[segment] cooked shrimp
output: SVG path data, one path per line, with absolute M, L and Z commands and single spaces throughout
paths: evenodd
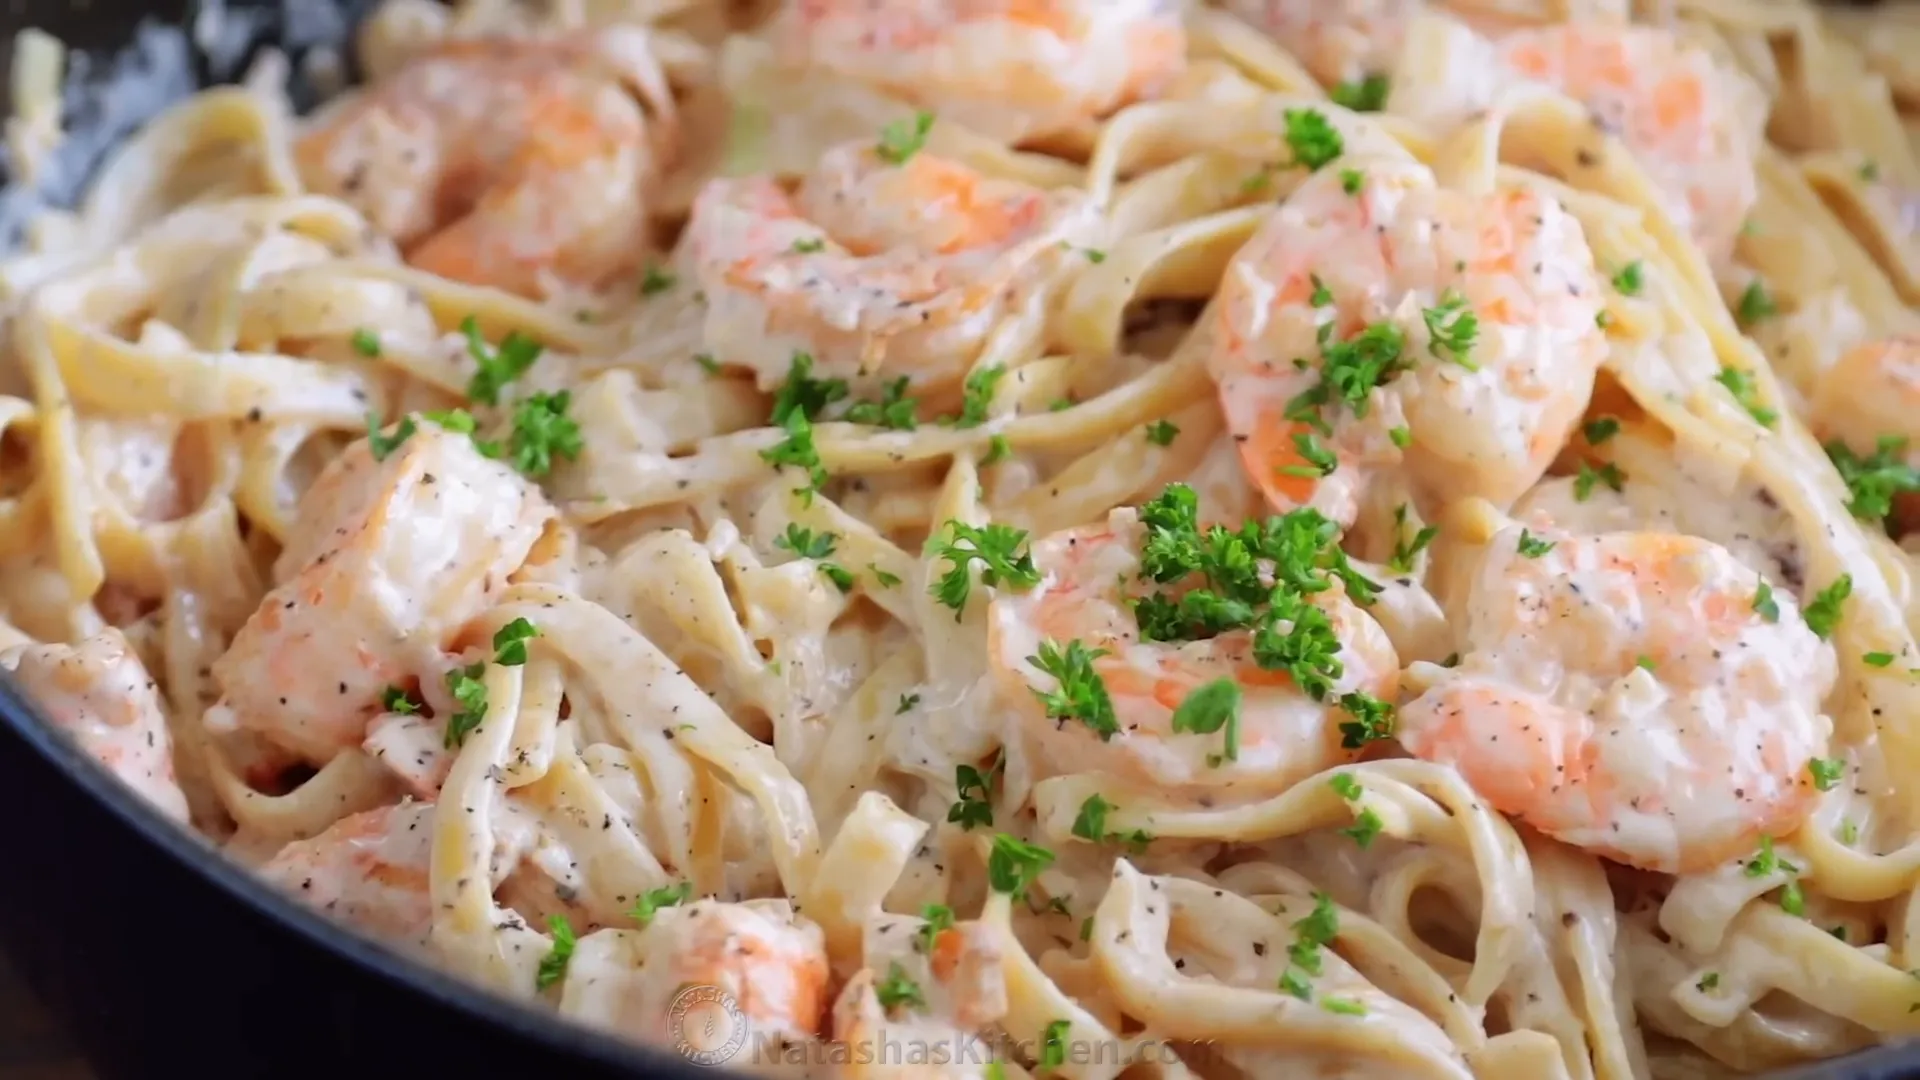
M 1184 69 L 1186 41 L 1176 0 L 796 0 L 770 28 L 771 37 L 788 62 L 830 72 L 929 110 L 989 137 L 1014 142 L 1055 134 L 1109 113 L 1132 101 L 1149 97 Z
M 1618 134 L 1635 156 L 1681 228 L 1690 232 L 1714 263 L 1728 259 L 1747 215 L 1759 197 L 1754 160 L 1761 143 L 1765 109 L 1739 74 L 1722 68 L 1711 54 L 1664 27 L 1582 24 L 1523 30 L 1501 38 L 1496 45 L 1504 63 L 1520 75 L 1552 85 L 1587 106 L 1596 123 Z
M 766 388 L 785 380 L 794 351 L 809 352 L 822 372 L 845 377 L 871 373 L 884 363 L 919 386 L 957 382 L 1017 293 L 1066 258 L 1084 259 L 1068 245 L 1090 241 L 1099 224 L 1095 208 L 1076 193 L 1042 191 L 1019 183 L 982 176 L 968 166 L 922 151 L 895 165 L 884 148 L 866 140 L 829 150 L 794 194 L 769 177 L 714 180 L 695 204 L 687 239 L 708 304 L 706 339 L 718 360 L 753 368 Z
M 1324 168 L 1307 180 L 1229 265 L 1218 298 L 1218 330 L 1210 362 L 1228 428 L 1238 442 L 1247 474 L 1278 510 L 1310 505 L 1345 526 L 1354 523 L 1366 486 L 1385 470 L 1404 471 L 1414 488 L 1443 502 L 1476 495 L 1506 507 L 1540 479 L 1586 407 L 1606 343 L 1596 321 L 1602 289 L 1580 225 L 1556 200 L 1522 187 L 1478 198 L 1439 188 L 1427 168 L 1413 162 L 1345 159 L 1356 169 Z M 1344 188 L 1360 172 L 1354 194 Z
M 1788 589 L 1761 591 L 1762 579 L 1716 543 L 1676 534 L 1617 533 L 1583 536 L 1548 528 L 1534 534 L 1515 524 L 1495 534 L 1469 595 L 1464 660 L 1400 713 L 1399 741 L 1418 757 L 1454 766 L 1492 806 L 1568 843 L 1644 869 L 1678 873 L 1702 870 L 1749 852 L 1762 835 L 1784 835 L 1799 825 L 1815 799 L 1808 763 L 1826 752 L 1832 725 L 1819 706 L 1837 676 L 1834 654 L 1808 627 Z
M 646 196 L 674 139 L 672 98 L 650 54 L 649 37 L 636 28 L 612 28 L 548 41 L 482 39 L 446 42 L 413 57 L 401 69 L 322 118 L 295 146 L 296 164 L 309 187 L 355 204 L 378 230 L 399 242 L 413 265 L 444 276 L 538 297 L 551 279 L 589 286 L 629 268 L 646 245 Z
M 854 1049 L 856 1066 L 846 1075 L 866 1080 L 975 1077 L 983 1075 L 986 1062 L 992 1059 L 991 1049 L 975 1033 L 1004 1018 L 1008 1005 L 999 933 L 975 920 L 937 927 L 918 917 L 883 913 L 870 920 L 864 930 L 863 967 L 848 983 L 834 1004 L 834 1038 Z M 918 993 L 909 1000 L 882 1003 L 875 984 L 903 977 Z M 924 1046 L 933 1051 L 924 1063 L 895 1061 L 878 1053 L 884 1046 Z
M 12 671 L 22 694 L 37 703 L 51 723 L 70 735 L 80 748 L 167 815 L 183 822 L 189 817 L 187 803 L 175 775 L 170 735 L 155 684 L 120 631 L 110 628 L 77 644 L 23 645 L 0 652 L 0 669 Z
M 749 1023 L 752 1040 L 809 1040 L 819 1035 L 827 1003 L 828 963 L 820 927 L 796 915 L 786 901 L 752 901 L 740 903 L 703 900 L 660 910 L 643 932 L 638 950 L 646 959 L 622 1014 L 641 1017 L 644 1030 L 668 1034 L 676 998 L 689 987 L 713 987 L 725 992 Z
M 380 938 L 397 943 L 428 944 L 433 918 L 430 884 L 434 805 L 428 802 L 408 801 L 347 816 L 313 838 L 288 843 L 260 869 L 264 878 L 334 918 Z M 515 903 L 514 894 L 545 898 L 533 881 L 544 876 L 525 858 L 541 839 L 536 822 L 504 803 L 498 816 L 491 872 L 496 889 L 526 916 L 542 914 L 547 906 Z
M 1920 470 L 1920 384 L 1920 337 L 1899 335 L 1858 345 L 1847 352 L 1819 379 L 1810 408 L 1809 425 L 1823 443 L 1838 443 L 1864 460 L 1880 453 L 1882 440 L 1905 440 L 1905 444 L 1896 450 L 1888 446 L 1898 464 Z M 1908 531 L 1920 520 L 1920 497 L 1903 491 L 1892 500 L 1896 534 Z
M 526 557 L 554 512 L 540 493 L 504 464 L 480 456 L 469 439 L 422 421 L 416 433 L 378 462 L 362 439 L 333 461 L 301 499 L 295 529 L 275 567 L 279 581 L 212 668 L 223 699 L 208 721 L 251 728 L 319 765 L 361 741 L 387 687 L 416 682 L 430 694 L 437 692 L 449 662 L 442 651 L 466 622 L 482 611 Z
M 1041 755 L 1055 773 L 1098 771 L 1179 794 L 1237 789 L 1254 796 L 1279 792 L 1301 778 L 1346 760 L 1335 699 L 1354 690 L 1391 700 L 1397 683 L 1399 663 L 1385 632 L 1337 588 L 1313 594 L 1310 602 L 1330 619 L 1341 671 L 1326 702 L 1316 701 L 1281 672 L 1262 669 L 1253 659 L 1251 633 L 1242 630 L 1182 643 L 1141 641 L 1135 615 L 1121 586 L 1140 577 L 1145 528 L 1132 508 L 1114 510 L 1105 525 L 1070 529 L 1035 542 L 1030 551 L 1043 580 L 1027 593 L 1000 592 L 989 613 L 989 656 L 1008 701 L 1019 711 Z M 1086 724 L 1047 719 L 1035 695 L 1057 689 L 1029 660 L 1047 639 L 1061 646 L 1077 640 L 1089 650 L 1108 650 L 1092 664 L 1105 683 L 1119 730 L 1106 739 Z M 1223 759 L 1223 736 L 1173 730 L 1173 712 L 1193 690 L 1223 678 L 1233 678 L 1243 689 L 1236 758 Z

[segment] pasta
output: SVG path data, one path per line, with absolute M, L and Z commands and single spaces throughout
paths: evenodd
M 499 992 L 711 1065 L 855 1077 L 1293 1077 L 1644 1080 L 1756 1074 L 1920 1033 L 1919 669 L 1920 79 L 1907 15 L 1828 12 L 1804 0 L 831 2 L 384 0 L 354 42 L 368 81 L 297 117 L 281 56 L 175 107 L 119 148 L 74 210 L 48 212 L 0 270 L 0 663 L 84 749 L 154 803 L 317 909 Z M 22 176 L 60 139 L 58 42 L 22 34 L 6 145 Z

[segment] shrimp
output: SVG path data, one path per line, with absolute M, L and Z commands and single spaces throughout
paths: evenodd
M 271 590 L 212 668 L 223 699 L 208 715 L 211 727 L 249 727 L 317 765 L 362 742 L 386 688 L 416 681 L 430 693 L 437 692 L 448 664 L 443 651 L 467 621 L 480 613 L 525 559 L 555 512 L 540 493 L 504 464 L 482 457 L 469 438 L 421 421 L 417 431 L 379 461 L 363 439 L 332 461 L 301 499 L 293 532 L 275 565 L 279 585 Z
M 706 339 L 718 360 L 752 368 L 766 389 L 786 379 L 794 351 L 812 354 L 820 372 L 845 377 L 869 374 L 883 363 L 895 366 L 917 386 L 956 384 L 1017 295 L 1067 258 L 1084 258 L 1066 247 L 1091 240 L 1099 227 L 1098 211 L 1079 193 L 1042 191 L 1020 183 L 983 176 L 963 164 L 922 151 L 895 165 L 887 148 L 863 141 L 832 148 L 792 195 L 771 177 L 714 180 L 696 200 L 687 240 L 707 302 Z
M 1254 662 L 1251 632 L 1231 631 L 1209 639 L 1179 643 L 1143 641 L 1121 584 L 1141 577 L 1141 550 L 1148 531 L 1132 508 L 1120 508 L 1102 525 L 1070 529 L 1035 542 L 1030 552 L 1043 580 L 1026 594 L 1002 592 L 990 604 L 989 660 L 1008 700 L 1020 710 L 1040 754 L 1058 773 L 1096 771 L 1176 793 L 1203 794 L 1232 788 L 1255 797 L 1284 790 L 1295 781 L 1353 757 L 1344 749 L 1332 702 L 1352 690 L 1391 700 L 1397 685 L 1399 662 L 1385 631 L 1336 588 L 1310 594 L 1310 603 L 1328 618 L 1338 649 L 1338 675 L 1325 703 L 1314 699 L 1282 672 L 1263 669 Z M 1046 718 L 1035 695 L 1057 689 L 1030 661 L 1047 639 L 1061 645 L 1077 640 L 1089 650 L 1107 650 L 1092 663 L 1108 691 L 1118 729 L 1107 738 L 1084 723 Z M 1173 713 L 1193 690 L 1223 678 L 1232 678 L 1243 690 L 1235 755 L 1224 755 L 1222 735 L 1174 731 Z
M 429 944 L 434 914 L 430 883 L 435 810 L 432 802 L 408 801 L 344 817 L 316 836 L 286 844 L 259 871 L 269 882 L 340 921 L 386 941 L 423 946 Z M 544 841 L 537 823 L 510 803 L 501 803 L 490 870 L 496 890 L 523 918 L 558 909 L 580 918 L 579 910 L 551 903 L 552 887 L 539 888 L 545 876 L 527 856 Z
M 1820 378 L 1810 406 L 1809 427 L 1828 447 L 1843 447 L 1861 460 L 1880 455 L 1884 440 L 1895 464 L 1920 470 L 1920 384 L 1920 336 L 1898 335 L 1861 344 L 1848 351 Z M 1902 491 L 1892 500 L 1896 536 L 1920 522 L 1920 497 Z
M 1521 77 L 1547 83 L 1586 105 L 1598 125 L 1618 134 L 1635 156 L 1678 226 L 1693 236 L 1716 266 L 1726 263 L 1759 193 L 1754 161 L 1761 145 L 1766 106 L 1738 73 L 1721 68 L 1711 53 L 1665 28 L 1626 25 L 1582 24 L 1521 30 L 1497 40 L 1500 62 Z
M 1185 69 L 1186 40 L 1176 0 L 801 0 L 797 0 L 769 29 L 773 43 L 788 65 L 822 70 L 873 88 L 890 97 L 920 106 L 988 137 L 1014 144 L 1059 133 L 1107 114 L 1128 103 L 1153 96 Z
M 805 1041 L 818 1036 L 827 1006 L 828 963 L 821 928 L 796 915 L 787 901 L 728 902 L 701 900 L 658 911 L 641 935 L 637 950 L 646 960 L 627 990 L 620 1012 L 625 1017 L 641 1017 L 642 1029 L 671 1040 L 676 1002 L 689 987 L 710 987 L 723 991 L 751 1026 L 750 1035 L 757 1043 L 770 1040 Z
M 997 931 L 985 923 L 970 921 L 937 926 L 920 917 L 883 913 L 869 920 L 864 932 L 863 967 L 847 984 L 833 1006 L 835 1039 L 855 1050 L 855 1067 L 847 1075 L 868 1080 L 981 1076 L 992 1050 L 974 1033 L 1004 1018 L 1009 1004 L 1002 966 L 1003 950 Z M 876 988 L 883 980 L 906 979 L 919 993 L 911 1000 L 882 1003 Z M 886 1046 L 924 1046 L 936 1051 L 926 1063 L 892 1061 L 879 1052 Z
M 1569 844 L 1633 866 L 1670 873 L 1699 872 L 1749 851 L 1762 835 L 1785 835 L 1803 820 L 1816 798 L 1808 763 L 1826 752 L 1832 725 L 1819 706 L 1836 679 L 1835 654 L 1809 629 L 1789 591 L 1764 589 L 1761 577 L 1716 543 L 1677 534 L 1627 532 L 1586 535 L 1511 525 L 1495 534 L 1468 594 L 1465 659 L 1400 712 L 1399 740 L 1415 756 L 1454 767 L 1495 808 Z
M 643 30 L 622 26 L 545 41 L 482 39 L 447 42 L 416 55 L 390 76 L 322 117 L 295 145 L 295 163 L 310 188 L 354 204 L 378 230 L 399 242 L 413 266 L 447 277 L 539 298 L 553 279 L 590 286 L 630 268 L 646 245 L 647 197 L 676 140 L 673 101 Z
M 1427 168 L 1411 161 L 1342 159 L 1355 169 L 1323 168 L 1306 180 L 1229 264 L 1217 301 L 1218 330 L 1209 362 L 1229 431 L 1238 442 L 1247 476 L 1279 511 L 1309 505 L 1346 527 L 1353 524 L 1367 486 L 1382 473 L 1403 470 L 1415 489 L 1443 502 L 1474 495 L 1506 507 L 1540 479 L 1586 407 L 1606 343 L 1597 321 L 1603 293 L 1582 228 L 1556 200 L 1528 188 L 1508 188 L 1480 198 L 1439 188 Z
M 156 685 L 119 629 L 109 628 L 75 645 L 55 644 L 17 646 L 0 653 L 0 669 L 11 670 L 23 695 L 36 703 L 53 725 L 71 736 L 83 751 L 172 819 L 184 822 L 190 817 L 186 800 L 175 774 L 170 735 Z

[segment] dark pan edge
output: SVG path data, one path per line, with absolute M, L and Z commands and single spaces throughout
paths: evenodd
M 208 1076 L 340 1075 L 343 1070 L 477 1069 L 482 1076 L 520 1069 L 564 1069 L 569 1076 L 692 1080 L 725 1075 L 664 1051 L 631 1045 L 481 990 L 350 931 L 281 894 L 190 832 L 165 819 L 52 728 L 5 676 L 0 676 L 0 818 L 16 825 L 0 881 L 0 940 L 105 1076 L 176 1076 L 189 1061 Z

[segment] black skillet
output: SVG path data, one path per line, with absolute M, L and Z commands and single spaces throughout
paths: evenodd
M 171 825 L 45 726 L 4 677 L 0 677 L 0 944 L 105 1080 L 135 1077 L 241 1078 L 403 1076 L 431 1079 L 492 1076 L 685 1080 L 715 1076 L 673 1053 L 616 1042 L 465 985 L 331 923 L 264 886 L 197 838 Z M 7 0 L 0 22 L 0 46 L 26 25 L 44 29 L 81 51 L 71 60 L 63 108 L 70 137 L 39 194 L 17 190 L 0 160 L 0 243 L 10 249 L 33 205 L 69 205 L 108 147 L 166 106 L 198 87 L 237 79 L 252 51 L 272 44 L 295 54 L 315 46 L 339 46 L 369 0 L 226 0 L 251 26 L 246 38 L 213 55 L 151 30 L 190 24 L 181 0 L 148 7 L 135 0 Z M 1920 1080 L 1920 1046 L 1885 1048 L 1776 1078 L 1780 1080 Z M 101 88 L 130 66 L 174 71 L 125 108 L 103 109 Z M 11 51 L 0 47 L 0 115 L 7 112 L 4 75 Z

